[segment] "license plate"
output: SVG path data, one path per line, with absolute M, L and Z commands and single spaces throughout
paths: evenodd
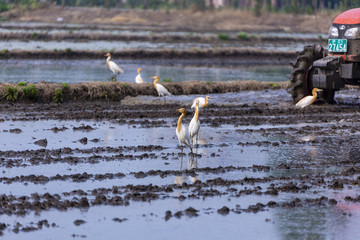
M 328 48 L 329 52 L 347 52 L 347 39 L 329 39 L 328 42 Z

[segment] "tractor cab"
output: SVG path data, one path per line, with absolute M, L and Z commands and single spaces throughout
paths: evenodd
M 329 30 L 329 36 L 328 47 L 329 55 L 335 56 L 342 55 L 345 61 L 360 61 L 360 8 L 356 8 L 347 11 L 339 15 L 334 21 L 332 25 Z
M 305 46 L 303 51 L 299 53 L 295 62 L 291 64 L 293 68 L 291 77 L 292 95 L 294 102 L 296 103 L 305 96 L 310 95 L 313 88 L 323 89 L 321 97 L 326 103 L 335 103 L 334 97 L 335 91 L 345 87 L 345 84 L 356 85 L 360 85 L 360 8 L 356 8 L 344 12 L 335 18 L 329 30 L 328 49 L 324 49 L 321 45 L 317 44 Z

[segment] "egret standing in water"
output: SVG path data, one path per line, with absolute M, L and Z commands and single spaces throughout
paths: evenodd
M 151 78 L 155 79 L 153 83 L 154 88 L 155 88 L 158 93 L 159 96 L 162 97 L 168 96 L 172 95 L 164 86 L 158 83 L 159 82 L 159 78 L 158 76 L 154 76 Z
M 300 102 L 296 103 L 295 107 L 298 108 L 302 109 L 309 106 L 313 103 L 314 103 L 317 98 L 317 92 L 323 91 L 322 89 L 314 88 L 313 88 L 312 92 L 312 96 L 309 96 L 311 95 L 305 97 L 298 101 Z
M 206 105 L 207 107 L 208 101 L 210 98 L 209 96 L 204 97 L 206 98 L 202 97 L 199 97 L 194 99 L 191 107 L 193 110 L 196 106 L 196 102 L 198 99 L 199 103 L 199 108 L 204 108 Z
M 103 55 L 108 57 L 106 61 L 106 63 L 108 67 L 114 74 L 113 78 L 114 78 L 116 82 L 116 76 L 124 72 L 115 62 L 111 61 L 111 55 L 110 53 L 106 53 L 108 54 Z
M 181 147 L 181 153 L 183 153 L 183 144 L 187 146 L 191 149 L 191 153 L 192 151 L 192 147 L 190 144 L 190 138 L 189 133 L 186 128 L 182 123 L 183 118 L 186 116 L 186 112 L 185 108 L 181 108 L 177 110 L 175 110 L 181 113 L 181 115 L 178 120 L 176 130 L 176 134 L 179 141 L 179 143 Z
M 192 147 L 194 142 L 194 138 L 196 135 L 197 143 L 198 145 L 198 133 L 200 128 L 199 113 L 199 100 L 196 100 L 195 105 L 195 112 L 193 117 L 189 125 L 189 134 L 192 141 Z
M 135 81 L 137 84 L 143 83 L 143 80 L 141 76 L 141 70 L 143 70 L 143 68 L 138 68 L 137 71 L 138 75 L 136 76 Z

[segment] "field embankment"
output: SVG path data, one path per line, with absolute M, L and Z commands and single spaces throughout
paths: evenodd
M 119 82 L 87 82 L 89 83 L 71 84 L 40 83 L 38 84 L 27 84 L 23 86 L 12 84 L 0 84 L 0 97 L 1 101 L 19 102 L 37 102 L 46 103 L 53 102 L 60 103 L 68 101 L 102 100 L 107 101 L 119 101 L 127 96 L 149 95 L 158 96 L 156 91 L 151 83 L 140 84 Z M 198 81 L 181 82 L 161 83 L 174 95 L 205 94 L 233 92 L 237 92 L 251 90 L 255 90 L 274 89 L 285 88 L 289 86 L 288 82 L 271 83 L 267 82 L 247 81 L 208 82 Z

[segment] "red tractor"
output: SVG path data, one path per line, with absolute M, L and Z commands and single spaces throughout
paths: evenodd
M 304 97 L 311 94 L 313 88 L 318 88 L 323 90 L 319 97 L 328 103 L 335 103 L 334 97 L 335 91 L 344 88 L 345 84 L 356 85 L 360 85 L 360 8 L 356 8 L 344 12 L 336 17 L 329 30 L 328 51 L 319 45 L 305 46 L 303 51 L 298 53 L 296 61 L 292 63 L 293 69 L 291 77 L 292 97 L 295 103 Z

